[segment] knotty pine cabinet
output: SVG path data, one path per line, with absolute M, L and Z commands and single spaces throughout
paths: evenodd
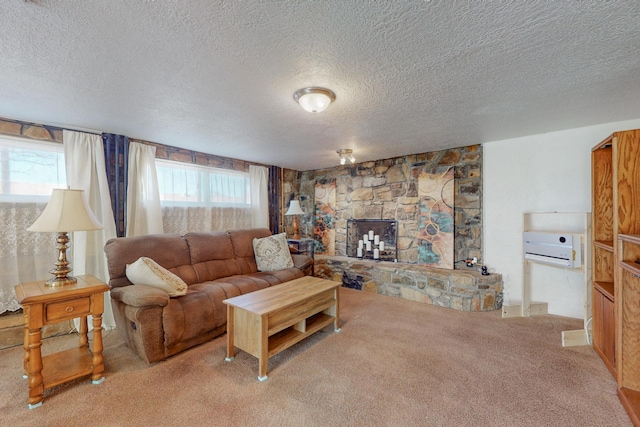
M 634 425 L 640 426 L 640 136 L 640 129 L 614 133 L 592 149 L 592 255 L 593 347 L 617 381 L 618 394 Z

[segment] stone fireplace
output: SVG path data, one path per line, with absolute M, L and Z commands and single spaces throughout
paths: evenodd
M 347 287 L 467 311 L 487 311 L 501 309 L 503 285 L 501 274 L 482 275 L 478 267 L 468 268 L 465 263 L 454 263 L 454 269 L 442 269 L 419 264 L 421 211 L 419 192 L 419 180 L 422 173 L 433 173 L 444 168 L 454 168 L 454 261 L 476 257 L 482 266 L 482 146 L 474 145 L 435 152 L 423 153 L 320 170 L 304 171 L 283 170 L 283 198 L 297 197 L 301 200 L 310 200 L 305 212 L 313 212 L 315 189 L 318 182 L 335 181 L 335 213 L 330 221 L 335 233 L 335 255 L 315 254 L 315 275 L 343 283 Z M 384 242 L 385 251 L 379 251 L 379 258 L 374 260 L 372 252 L 364 252 L 361 259 L 356 255 L 359 242 L 370 230 Z M 307 237 L 312 238 L 314 215 L 310 214 L 301 221 L 309 223 Z M 390 250 L 393 239 L 386 240 L 387 229 L 393 222 L 394 250 Z
M 361 259 L 370 259 L 384 261 L 397 261 L 397 228 L 398 224 L 396 220 L 358 219 L 350 219 L 347 221 L 346 236 L 347 240 L 346 247 L 346 253 L 348 257 L 355 257 Z

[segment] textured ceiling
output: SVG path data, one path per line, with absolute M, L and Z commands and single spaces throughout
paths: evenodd
M 82 0 L 3 0 L 0 4 L 0 116 L 33 122 L 104 131 L 204 152 L 300 170 L 337 166 L 337 148 L 352 148 L 358 161 L 379 159 L 640 117 L 640 1 L 340 1 Z M 320 85 L 332 89 L 338 98 L 325 112 L 313 115 L 302 110 L 291 97 L 298 88 Z

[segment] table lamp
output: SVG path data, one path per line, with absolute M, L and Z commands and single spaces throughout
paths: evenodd
M 55 276 L 46 282 L 46 286 L 56 287 L 75 284 L 78 280 L 68 274 L 72 271 L 66 256 L 67 245 L 69 241 L 67 232 L 96 230 L 103 228 L 92 212 L 84 196 L 84 190 L 60 189 L 54 189 L 50 200 L 40 216 L 27 230 L 37 232 L 58 232 L 57 241 L 59 253 L 55 268 L 49 272 Z
M 298 200 L 291 200 L 290 205 L 288 211 L 284 214 L 287 216 L 293 216 L 293 229 L 294 233 L 293 235 L 293 239 L 301 239 L 298 233 L 299 227 L 298 219 L 298 215 L 304 215 L 305 213 L 301 208 Z

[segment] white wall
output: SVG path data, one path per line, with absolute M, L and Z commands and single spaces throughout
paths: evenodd
M 522 301 L 523 258 L 522 251 L 523 212 L 591 212 L 591 148 L 616 131 L 640 128 L 640 120 L 612 123 L 506 140 L 483 143 L 483 229 L 484 264 L 492 271 L 503 274 L 505 288 L 504 299 L 505 304 L 516 304 Z M 534 266 L 531 277 L 531 301 L 547 302 L 550 314 L 581 318 L 584 314 L 584 294 L 581 274 L 561 268 Z

